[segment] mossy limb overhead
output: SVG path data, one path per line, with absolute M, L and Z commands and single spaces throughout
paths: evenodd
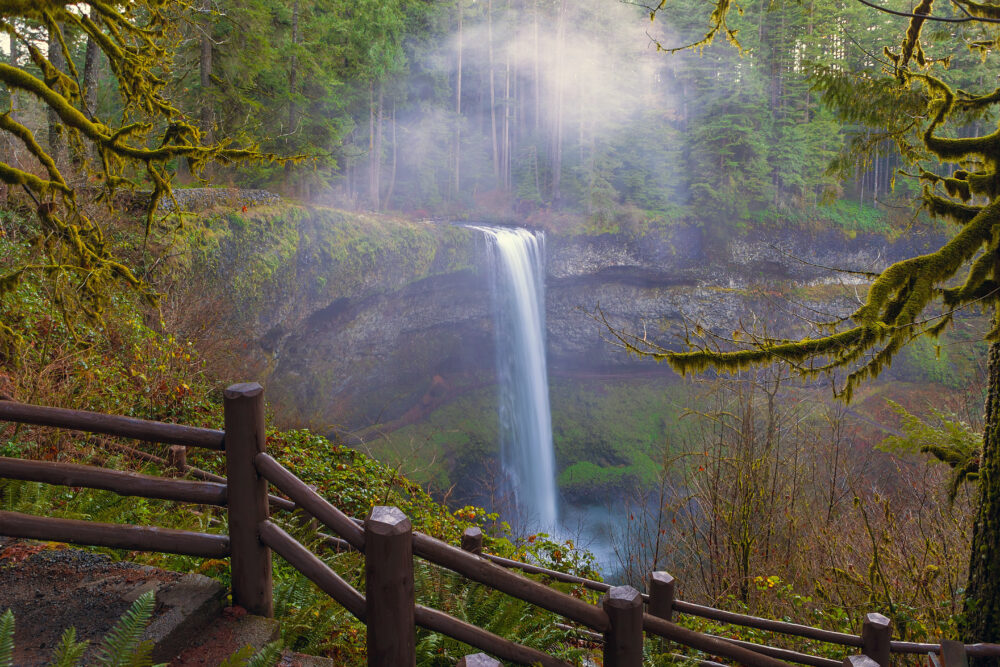
M 66 316 L 78 311 L 87 319 L 100 319 L 103 307 L 116 285 L 140 292 L 147 300 L 155 302 L 156 293 L 132 266 L 106 243 L 102 224 L 82 204 L 81 190 L 105 202 L 110 210 L 117 188 L 135 189 L 144 179 L 153 189 L 144 213 L 146 238 L 159 223 L 158 208 L 164 197 L 172 198 L 172 163 L 184 159 L 196 176 L 208 163 L 283 162 L 279 157 L 259 151 L 254 144 L 238 145 L 228 140 L 207 141 L 203 130 L 171 101 L 167 87 L 171 78 L 163 74 L 181 41 L 180 18 L 191 7 L 183 0 L 141 0 L 122 5 L 93 0 L 78 3 L 1 0 L 0 5 L 0 31 L 28 57 L 28 62 L 0 62 L 0 87 L 29 96 L 49 113 L 49 142 L 38 141 L 30 128 L 14 116 L 14 107 L 0 115 L 0 133 L 22 156 L 0 155 L 0 181 L 25 190 L 34 202 L 41 225 L 36 244 L 46 259 L 21 268 L 32 271 L 43 265 L 54 289 L 52 298 Z M 84 103 L 69 41 L 83 36 L 105 56 L 118 94 L 116 116 L 102 117 Z M 49 34 L 49 52 L 42 53 L 33 26 L 40 26 Z M 3 323 L 0 336 L 10 335 L 11 325 Z M 15 269 L 8 277 L 24 275 Z

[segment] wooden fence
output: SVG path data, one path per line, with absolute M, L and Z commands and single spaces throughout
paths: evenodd
M 1000 656 L 1000 644 L 965 645 L 947 640 L 939 644 L 892 641 L 889 619 L 874 612 L 865 617 L 860 636 L 725 611 L 675 599 L 675 580 L 665 572 L 650 573 L 647 593 L 482 553 L 482 533 L 477 527 L 466 530 L 459 548 L 412 530 L 409 519 L 396 507 L 376 506 L 363 521 L 346 516 L 265 452 L 264 391 L 258 383 L 232 385 L 224 391 L 224 431 L 147 421 L 118 416 L 0 401 L 0 420 L 105 434 L 172 445 L 167 460 L 114 443 L 148 460 L 180 468 L 201 481 L 178 480 L 72 464 L 0 458 L 0 478 L 109 490 L 120 494 L 227 507 L 228 535 L 42 517 L 0 511 L 0 535 L 214 558 L 230 557 L 233 603 L 261 616 L 273 616 L 271 551 L 279 555 L 367 626 L 368 665 L 395 667 L 415 664 L 415 626 L 427 628 L 516 664 L 566 665 L 561 660 L 415 602 L 414 556 L 559 615 L 577 625 L 560 625 L 602 645 L 606 667 L 638 667 L 642 662 L 644 635 L 651 635 L 752 667 L 788 667 L 789 663 L 830 667 L 889 667 L 891 654 L 927 654 L 938 667 L 961 667 L 970 656 Z M 365 596 L 270 519 L 270 510 L 302 510 L 334 533 L 322 535 L 330 545 L 362 552 L 365 558 Z M 673 622 L 679 613 L 858 649 L 858 653 L 842 661 L 692 631 Z M 202 447 L 226 452 L 226 478 L 186 465 L 185 447 Z M 604 594 L 599 605 L 592 605 L 517 573 L 513 569 L 581 585 Z M 483 653 L 464 657 L 459 665 L 482 667 L 499 663 Z M 269 494 L 270 484 L 288 498 Z

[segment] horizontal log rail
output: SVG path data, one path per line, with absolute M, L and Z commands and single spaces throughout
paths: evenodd
M 0 420 L 104 434 L 159 443 L 192 446 L 221 451 L 224 447 L 224 435 L 223 431 L 86 411 L 32 405 L 11 401 L 0 401 Z
M 642 620 L 643 628 L 647 633 L 662 637 L 709 654 L 729 658 L 749 667 L 788 667 L 787 663 L 783 661 L 734 644 L 731 640 L 723 639 L 693 631 L 666 620 L 644 613 Z
M 862 640 L 860 636 L 817 628 L 788 622 L 762 618 L 718 609 L 679 600 L 674 600 L 673 605 L 674 611 L 731 624 L 816 640 L 845 646 L 862 647 Z
M 106 442 L 103 445 L 135 457 L 170 468 L 175 466 L 168 459 L 116 443 Z M 177 469 L 178 471 L 195 478 L 205 481 L 217 482 L 226 485 L 227 481 L 226 477 L 212 473 L 190 465 L 184 464 Z M 268 499 L 271 508 L 287 511 L 292 511 L 296 509 L 296 504 L 290 500 L 269 494 Z
M 716 638 L 759 653 L 791 662 L 819 667 L 842 667 L 842 661 L 810 655 L 790 650 L 770 647 L 735 639 L 718 637 L 707 633 L 706 636 Z M 572 632 L 592 642 L 601 643 L 605 640 L 601 634 L 556 622 L 555 627 L 563 630 Z M 697 662 L 706 662 L 685 656 L 681 656 Z
M 715 620 L 726 623 L 852 647 L 862 647 L 862 641 L 860 636 L 793 623 L 762 618 L 723 610 L 680 600 L 672 600 L 672 607 L 674 612 Z M 483 554 L 483 557 L 503 567 L 519 569 L 529 573 L 543 575 L 561 582 L 578 584 L 598 592 L 606 592 L 612 588 L 609 584 L 490 554 Z M 926 653 L 939 650 L 940 644 L 915 644 L 903 642 L 892 642 L 893 652 L 906 653 Z M 643 601 L 649 603 L 649 594 L 642 594 Z
M 365 622 L 366 603 L 363 595 L 342 578 L 305 547 L 278 526 L 268 520 L 260 525 L 259 530 L 262 541 L 328 595 L 346 609 L 360 621 Z
M 209 558 L 224 558 L 230 555 L 230 542 L 227 536 L 154 527 L 101 523 L 89 521 L 42 517 L 0 510 L 0 535 L 23 538 L 141 551 L 170 553 Z
M 861 648 L 863 644 L 861 636 L 783 621 L 758 617 L 724 610 L 680 600 L 672 600 L 673 612 L 690 615 L 735 625 L 850 647 Z M 612 588 L 609 584 L 490 554 L 482 556 L 505 568 L 515 568 L 529 573 L 543 575 L 559 581 L 578 584 L 599 592 L 604 592 Z M 891 653 L 906 654 L 928 654 L 941 652 L 941 644 L 910 642 L 893 640 L 889 644 Z M 979 643 L 965 645 L 966 653 L 971 657 L 1000 657 L 1000 644 Z M 830 661 L 824 658 L 801 653 L 802 660 L 790 660 L 802 664 L 819 664 L 806 662 L 806 658 L 818 661 Z M 644 602 L 649 602 L 649 594 L 642 594 Z M 832 662 L 823 662 L 832 666 Z M 839 666 L 841 661 L 834 661 Z
M 524 665 L 540 664 L 544 667 L 571 667 L 568 663 L 535 649 L 521 645 L 440 611 L 419 605 L 415 605 L 415 620 L 418 625 L 428 630 L 442 634 L 474 647 L 488 652 L 505 660 Z
M 757 617 L 719 609 L 675 599 L 672 603 L 674 612 L 715 620 L 726 623 L 852 647 L 862 647 L 862 641 L 860 636 L 793 623 Z M 505 568 L 515 568 L 529 573 L 543 575 L 562 582 L 579 584 L 597 592 L 605 592 L 611 589 L 609 584 L 490 554 L 483 554 L 484 557 Z M 939 650 L 940 644 L 914 644 L 902 642 L 892 642 L 894 652 L 907 653 L 925 653 Z M 643 594 L 643 601 L 649 603 L 649 594 Z
M 607 592 L 613 587 L 609 584 L 593 580 L 522 562 L 492 554 L 482 554 L 482 556 L 502 567 L 510 569 L 518 569 L 528 573 L 544 575 L 561 582 L 578 584 L 597 592 Z M 643 594 L 644 601 L 648 601 L 648 595 Z
M 260 474 L 289 497 L 296 505 L 334 531 L 359 551 L 364 551 L 364 533 L 348 516 L 328 502 L 268 454 L 260 453 L 255 457 L 254 462 Z
M 225 506 L 227 497 L 226 485 L 213 482 L 201 482 L 177 480 L 136 473 L 104 469 L 93 466 L 65 463 L 38 461 L 0 457 L 0 478 L 23 480 L 64 486 L 94 488 L 111 491 L 124 496 L 136 496 L 200 504 Z
M 609 621 L 606 613 L 598 607 L 560 592 L 533 580 L 517 575 L 486 560 L 423 534 L 413 533 L 413 550 L 414 554 L 480 583 L 563 616 L 601 632 L 609 629 Z
M 816 667 L 841 667 L 844 661 L 820 657 L 792 650 L 758 644 L 753 642 L 729 638 L 725 638 L 706 633 L 706 636 L 716 638 L 756 652 L 765 655 L 789 662 Z
M 978 644 L 965 645 L 965 649 L 968 656 L 973 657 L 989 657 L 1000 656 L 1000 644 L 976 643 Z M 935 652 L 940 652 L 940 646 L 938 646 Z

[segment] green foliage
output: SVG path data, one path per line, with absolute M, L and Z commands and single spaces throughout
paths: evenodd
M 911 376 L 952 389 L 959 389 L 962 385 L 962 379 L 951 360 L 951 356 L 947 347 L 943 347 L 939 342 L 925 338 L 921 338 L 916 340 L 901 352 L 902 372 L 905 378 Z
M 977 481 L 982 453 L 982 433 L 975 430 L 955 416 L 931 407 L 932 422 L 914 415 L 897 403 L 887 401 L 894 412 L 900 416 L 902 435 L 889 436 L 880 443 L 879 447 L 888 451 L 930 454 L 936 459 L 950 466 L 954 471 L 948 486 L 948 497 L 953 502 L 963 482 Z
M 0 443 L 0 456 L 6 457 L 19 458 L 22 452 L 21 446 L 18 442 L 11 440 Z
M 585 651 L 571 646 L 572 633 L 555 627 L 560 617 L 476 583 L 458 577 L 435 573 L 429 576 L 430 580 L 421 582 L 421 602 L 444 610 L 455 617 L 500 636 L 514 638 L 519 643 L 542 651 L 573 664 L 578 664 Z M 443 635 L 420 631 L 417 640 L 417 664 L 443 667 L 453 665 L 463 656 L 476 650 Z
M 245 646 L 234 653 L 222 662 L 218 667 L 274 667 L 281 657 L 283 643 L 279 640 L 267 644 L 257 652 L 250 646 Z
M 617 490 L 633 488 L 647 488 L 656 482 L 656 463 L 646 455 L 639 452 L 629 465 L 619 466 L 600 466 L 588 461 L 578 461 L 560 472 L 558 479 L 559 488 L 571 498 L 590 499 L 598 497 L 612 497 Z
M 652 481 L 660 465 L 653 460 L 665 443 L 682 442 L 690 435 L 689 422 L 681 419 L 684 405 L 693 405 L 690 389 L 672 380 L 637 378 L 619 381 L 552 378 L 551 383 L 553 441 L 556 454 L 560 491 L 575 499 L 592 500 L 633 484 L 645 484 Z M 484 478 L 490 462 L 500 457 L 497 445 L 497 408 L 495 388 L 468 392 L 436 410 L 424 420 L 370 440 L 369 446 L 379 459 L 400 467 L 405 476 L 436 490 L 445 491 L 458 481 L 457 493 L 464 492 L 461 481 Z M 620 419 L 621 414 L 628 414 L 630 419 Z
M 73 667 L 79 663 L 83 656 L 89 644 L 87 641 L 79 642 L 76 641 L 76 632 L 75 628 L 71 627 L 65 630 L 61 636 L 54 655 L 53 656 L 53 667 Z
M 14 637 L 14 617 L 11 610 L 7 609 L 0 617 L 0 667 L 13 667 Z
M 734 222 L 746 221 L 750 213 L 765 206 L 767 202 L 768 162 L 766 115 L 762 104 L 745 94 L 739 94 L 708 106 L 692 134 L 692 146 L 690 150 L 690 190 L 692 206 L 711 223 L 726 228 Z
M 9 297 L 10 290 L 28 274 L 42 277 L 54 311 L 61 314 L 73 335 L 79 318 L 89 324 L 100 323 L 113 291 L 128 288 L 154 304 L 158 296 L 132 263 L 106 238 L 107 224 L 82 204 L 96 193 L 111 214 L 115 192 L 147 185 L 152 189 L 142 229 L 146 240 L 155 234 L 161 222 L 157 213 L 161 200 L 171 199 L 170 163 L 183 157 L 196 172 L 213 161 L 232 162 L 274 159 L 249 146 L 237 148 L 229 141 L 213 143 L 175 105 L 166 89 L 171 79 L 163 75 L 162 64 L 170 61 L 180 38 L 178 30 L 186 3 L 137 1 L 125 8 L 100 2 L 85 2 L 71 10 L 65 4 L 14 3 L 5 7 L 0 27 L 11 46 L 27 52 L 28 59 L 12 64 L 0 63 L 0 82 L 12 94 L 7 106 L 12 107 L 14 93 L 39 104 L 48 114 L 49 141 L 43 146 L 13 112 L 0 115 L 0 136 L 10 147 L 0 162 L 0 179 L 9 187 L 23 188 L 34 204 L 40 229 L 32 239 L 35 250 L 31 260 L 17 265 L 0 279 L 0 299 Z M 107 60 L 110 78 L 117 83 L 117 113 L 102 118 L 89 107 L 72 54 L 74 43 L 88 43 Z M 17 340 L 13 327 L 0 319 L 0 343 L 8 347 Z M 48 38 L 49 48 L 42 54 L 34 27 L 41 25 Z M 37 164 L 41 178 L 23 164 Z
M 141 641 L 141 636 L 151 617 L 155 602 L 155 595 L 151 590 L 138 597 L 105 637 L 97 652 L 97 664 L 101 667 L 154 667 L 151 658 L 152 641 Z M 50 667 L 77 667 L 88 646 L 88 641 L 77 642 L 75 628 L 69 628 L 62 635 L 54 653 Z M 0 618 L 0 667 L 13 667 L 14 639 L 14 616 L 9 608 Z M 155 667 L 167 667 L 163 663 Z
M 155 602 L 154 591 L 147 591 L 138 598 L 109 632 L 98 649 L 99 664 L 103 667 L 145 667 L 151 664 L 152 641 L 142 641 L 141 636 L 151 617 Z
M 890 231 L 890 227 L 883 212 L 876 208 L 852 201 L 844 200 L 839 200 L 826 206 L 819 207 L 817 213 L 834 224 L 838 228 L 850 233 L 857 232 L 886 234 Z

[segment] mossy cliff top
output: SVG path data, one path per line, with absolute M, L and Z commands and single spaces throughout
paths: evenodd
M 250 327 L 252 336 L 264 335 L 274 326 L 292 327 L 314 312 L 344 298 L 358 299 L 388 290 L 397 290 L 427 277 L 464 271 L 474 271 L 477 233 L 464 227 L 288 203 L 227 211 L 219 208 L 198 215 L 197 223 L 189 226 L 188 241 L 193 249 L 191 267 L 213 288 L 223 291 L 232 301 L 239 324 Z

